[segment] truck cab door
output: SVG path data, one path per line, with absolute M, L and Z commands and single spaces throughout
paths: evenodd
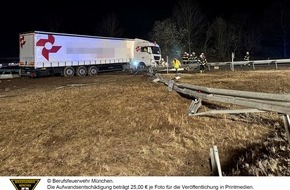
M 146 46 L 138 46 L 136 47 L 135 60 L 136 60 L 140 63 L 138 64 L 143 64 L 147 66 L 151 65 L 152 57 L 152 51 L 150 47 Z

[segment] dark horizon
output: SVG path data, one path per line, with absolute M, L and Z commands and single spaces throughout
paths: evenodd
M 32 31 L 44 31 L 51 32 L 49 24 L 50 21 L 59 23 L 58 32 L 63 33 L 79 34 L 84 35 L 95 35 L 98 24 L 107 14 L 113 12 L 117 15 L 121 25 L 124 29 L 124 38 L 148 38 L 148 33 L 152 28 L 155 21 L 163 20 L 172 16 L 173 9 L 176 4 L 177 0 L 170 0 L 165 2 L 149 0 L 141 3 L 133 3 L 126 1 L 108 2 L 102 2 L 102 6 L 94 6 L 100 2 L 77 1 L 73 3 L 60 4 L 55 2 L 50 2 L 46 4 L 32 1 L 28 2 L 9 2 L 1 3 L 2 10 L 0 13 L 2 23 L 1 37 L 0 58 L 11 57 L 18 57 L 19 51 L 19 47 L 18 42 L 20 33 Z M 258 3 L 253 4 L 252 1 L 247 0 L 230 2 L 223 0 L 220 1 L 200 0 L 199 3 L 201 10 L 210 22 L 219 16 L 230 21 L 234 15 L 242 15 L 251 18 L 253 26 L 257 22 L 261 22 L 264 18 L 264 11 L 272 3 L 276 1 L 272 0 L 267 0 L 260 4 Z M 3 12 L 4 9 L 9 9 L 17 5 L 20 10 L 14 10 L 8 14 Z

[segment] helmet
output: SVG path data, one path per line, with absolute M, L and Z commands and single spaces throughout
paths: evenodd
M 246 52 L 246 54 L 249 54 L 249 52 Z

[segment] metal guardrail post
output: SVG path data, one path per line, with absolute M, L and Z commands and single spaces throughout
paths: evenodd
M 233 71 L 234 71 L 234 62 L 235 54 L 236 53 L 232 52 L 231 57 L 230 69 Z
M 149 66 L 148 71 L 149 74 L 152 78 L 154 75 L 154 71 L 152 67 L 153 66 Z
M 171 91 L 173 90 L 174 83 L 173 80 L 169 80 L 168 85 L 168 90 Z
M 277 62 L 278 61 L 274 61 L 275 65 L 275 68 L 278 69 Z
M 288 114 L 284 114 L 280 117 L 282 117 L 285 128 L 285 132 L 288 140 L 289 146 L 290 144 L 290 122 L 289 115 Z
M 231 61 L 230 66 L 231 71 L 234 71 L 234 63 L 232 62 Z
M 215 176 L 219 176 L 222 177 L 222 172 L 220 163 L 220 159 L 219 158 L 217 146 L 214 145 L 214 146 L 210 148 L 210 161 L 211 171 L 211 175 Z
M 189 107 L 188 111 L 188 115 L 195 114 L 197 113 L 197 111 L 201 105 L 201 101 L 203 100 L 200 99 L 196 99 L 192 100 L 192 101 Z

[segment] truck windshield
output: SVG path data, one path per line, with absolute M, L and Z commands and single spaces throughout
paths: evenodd
M 150 46 L 152 50 L 152 53 L 155 54 L 160 54 L 160 48 L 155 46 Z

